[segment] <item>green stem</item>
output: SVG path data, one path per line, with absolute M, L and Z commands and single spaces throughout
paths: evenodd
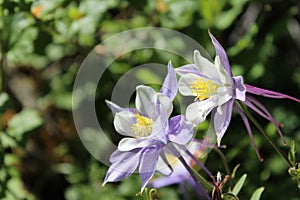
M 210 183 L 201 175 L 194 169 L 190 167 L 188 163 L 185 160 L 180 154 L 180 153 L 173 144 L 169 144 L 168 147 L 172 153 L 173 151 L 174 155 L 176 155 L 181 162 L 190 174 L 192 178 L 193 178 L 196 183 L 200 182 L 204 188 L 210 191 L 212 191 L 214 189 L 214 185 Z
M 245 105 L 241 103 L 241 102 L 237 100 L 237 103 L 239 106 L 243 111 L 246 115 L 254 124 L 267 140 L 279 154 L 287 164 L 288 165 L 291 167 L 293 167 L 293 165 L 289 160 L 287 157 L 282 151 L 279 146 L 275 143 L 262 126 L 258 123 L 254 117 L 248 110 Z
M 231 178 L 232 174 L 229 167 L 228 163 L 225 156 L 221 150 L 219 148 L 215 147 L 213 149 L 220 157 L 222 161 L 225 168 L 225 170 L 228 176 L 229 174 L 230 176 L 230 182 L 233 187 L 233 180 L 232 176 Z
M 202 175 L 198 173 L 195 169 L 191 168 L 192 171 L 196 177 L 205 189 L 210 190 L 208 191 L 212 191 L 214 189 L 214 185 L 213 185 L 206 180 Z
M 194 169 L 189 166 L 183 158 L 184 157 L 180 156 L 179 159 L 185 167 L 189 172 L 194 179 L 196 178 L 195 182 L 196 181 L 198 180 L 201 183 L 204 188 L 210 191 L 212 191 L 214 188 L 214 186 L 210 184 L 207 180 Z

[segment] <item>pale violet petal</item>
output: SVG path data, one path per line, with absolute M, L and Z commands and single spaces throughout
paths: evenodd
M 114 126 L 117 132 L 122 135 L 127 136 L 134 136 L 132 128 L 133 124 L 137 123 L 136 122 L 136 117 L 134 113 L 129 111 L 124 111 L 116 113 L 114 120 Z
M 178 115 L 174 117 L 172 117 L 169 121 L 169 129 L 168 136 L 170 141 L 181 145 L 184 145 L 191 140 L 194 134 L 193 128 L 194 128 L 192 124 L 190 122 L 186 121 L 184 115 Z
M 151 182 L 151 186 L 157 188 L 169 185 L 171 184 L 180 183 L 189 179 L 190 175 L 186 168 L 184 166 L 179 160 L 179 159 L 171 154 L 167 154 L 167 156 L 168 160 L 172 167 L 173 171 L 171 175 L 167 177 L 163 177 L 156 179 L 155 179 Z M 194 140 L 187 144 L 187 146 L 188 150 L 193 154 L 197 153 L 197 158 L 199 153 L 199 149 L 203 148 L 201 143 L 199 143 L 199 141 Z M 190 164 L 191 162 L 191 158 L 186 154 L 182 152 L 181 154 L 185 161 Z
M 158 159 L 160 153 L 160 149 L 154 148 L 150 149 L 148 149 L 142 154 L 140 162 L 139 170 L 140 176 L 142 183 L 141 191 L 143 191 L 146 186 L 153 175 L 154 175 Z
M 109 161 L 112 163 L 119 162 L 122 158 L 123 157 L 125 156 L 123 155 L 129 156 L 125 153 L 127 152 L 122 152 L 118 150 L 115 150 L 110 156 Z
M 199 76 L 194 74 L 184 74 L 179 80 L 179 92 L 184 96 L 196 96 L 192 91 L 190 88 L 191 84 L 201 78 L 203 78 Z
M 219 42 L 217 40 L 211 33 L 209 30 L 209 35 L 215 48 L 216 54 L 217 55 L 221 58 L 220 59 L 222 65 L 229 75 L 232 76 L 232 74 L 228 58 L 226 52 Z
M 178 84 L 177 80 L 176 73 L 170 61 L 168 64 L 168 73 L 165 79 L 164 80 L 162 87 L 160 91 L 160 92 L 164 94 L 172 100 L 174 99 L 177 93 L 178 89 Z
M 170 175 L 172 176 L 165 177 L 161 177 L 156 179 L 151 182 L 151 187 L 157 188 L 161 188 L 169 185 L 181 183 L 185 180 L 180 176 L 176 176 Z M 189 177 L 188 175 L 187 178 Z
M 214 128 L 216 132 L 218 145 L 220 145 L 220 142 L 226 131 L 230 123 L 231 118 L 232 114 L 232 109 L 234 101 L 235 100 L 232 100 L 226 103 L 221 106 L 221 113 L 216 111 L 214 114 L 213 118 L 214 120 Z
M 202 74 L 210 79 L 215 82 L 220 83 L 221 83 L 218 70 L 216 66 L 208 60 L 205 58 L 201 56 L 200 52 L 196 50 L 195 52 L 194 50 L 194 58 L 195 64 L 198 68 L 201 74 Z
M 181 76 L 185 75 L 186 74 L 190 74 L 190 73 L 199 75 L 199 76 L 201 75 L 198 68 L 197 68 L 195 64 L 189 64 L 185 65 L 175 69 L 176 73 L 180 75 Z
M 166 131 L 168 128 L 168 119 L 162 119 L 162 117 L 160 117 L 155 121 L 153 123 L 151 137 L 153 137 L 157 140 L 161 141 L 161 142 L 166 144 L 167 142 L 166 132 L 168 131 Z
M 135 101 L 136 107 L 139 113 L 148 117 L 149 117 L 150 114 L 157 102 L 157 96 L 156 92 L 150 87 L 141 85 L 136 88 L 137 96 L 136 94 L 136 99 Z
M 239 100 L 244 101 L 246 100 L 246 86 L 244 84 L 243 77 L 241 76 L 235 76 L 237 77 L 233 77 L 234 81 L 235 89 L 235 98 Z
M 217 106 L 216 102 L 215 104 L 211 99 L 205 99 L 207 100 L 191 103 L 187 108 L 186 115 L 186 119 L 191 122 L 195 125 L 197 125 L 205 120 L 207 115 L 210 113 L 213 108 Z
M 147 139 L 142 137 L 140 138 L 124 138 L 119 142 L 118 149 L 120 151 L 130 151 L 134 149 L 136 149 L 148 147 L 152 147 L 156 145 L 154 141 L 148 138 Z
M 120 154 L 118 153 L 116 153 L 120 156 L 114 159 L 114 161 L 108 170 L 108 171 L 104 180 L 104 184 L 108 182 L 116 182 L 121 180 L 127 177 L 133 173 L 136 169 L 138 166 L 141 154 L 141 152 L 137 152 L 134 154 L 130 152 L 124 152 Z

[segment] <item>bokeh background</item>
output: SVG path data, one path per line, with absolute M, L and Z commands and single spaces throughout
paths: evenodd
M 208 28 L 217 37 L 228 53 L 234 75 L 243 75 L 246 83 L 288 94 L 300 98 L 300 2 L 296 0 L 184 0 L 80 0 L 69 1 L 0 0 L 0 56 L 1 62 L 0 77 L 1 81 L 0 106 L 0 198 L 10 200 L 21 199 L 62 200 L 97 199 L 106 200 L 137 199 L 135 195 L 140 189 L 140 181 L 137 174 L 121 182 L 101 187 L 107 168 L 89 154 L 81 143 L 74 126 L 72 115 L 72 88 L 76 74 L 83 60 L 93 48 L 107 38 L 119 32 L 135 28 L 153 26 L 173 29 L 189 36 L 197 41 L 214 57 L 214 50 L 208 35 Z M 222 150 L 227 160 L 230 171 L 239 164 L 236 176 L 247 173 L 248 177 L 244 186 L 239 195 L 240 199 L 248 199 L 257 187 L 266 186 L 262 199 L 288 199 L 295 200 L 300 198 L 299 191 L 287 172 L 288 168 L 271 146 L 257 130 L 253 129 L 254 136 L 264 160 L 260 162 L 257 158 L 241 119 L 234 113 L 231 124 L 222 142 L 228 147 Z M 166 64 L 171 59 L 176 68 L 185 62 L 176 56 L 153 50 L 141 50 L 132 52 L 120 57 L 109 67 L 100 81 L 101 87 L 96 97 L 99 120 L 105 132 L 117 143 L 120 138 L 116 136 L 112 123 L 113 117 L 103 100 L 109 99 L 114 85 L 122 75 L 135 66 L 151 62 Z M 300 153 L 300 104 L 286 100 L 278 100 L 259 98 L 271 112 L 276 120 L 284 124 L 282 130 L 288 143 L 295 139 L 296 149 Z M 207 167 L 215 174 L 219 171 L 226 175 L 226 171 L 220 158 L 216 152 L 212 151 L 206 161 Z M 182 193 L 175 185 L 158 190 L 160 199 L 182 199 Z M 255 115 L 271 136 L 287 154 L 289 148 L 283 145 L 273 125 Z M 142 81 L 150 78 L 155 79 L 155 75 L 145 71 L 136 77 Z M 199 127 L 200 137 L 208 125 L 208 121 Z M 229 181 L 224 187 L 225 192 L 230 186 Z

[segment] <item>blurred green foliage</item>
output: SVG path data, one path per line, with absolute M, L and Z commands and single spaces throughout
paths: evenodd
M 75 130 L 72 118 L 72 87 L 77 71 L 85 57 L 95 46 L 111 36 L 122 31 L 134 28 L 149 26 L 170 28 L 182 32 L 199 42 L 213 56 L 213 47 L 206 32 L 209 28 L 227 50 L 234 75 L 243 75 L 246 83 L 285 93 L 300 98 L 300 3 L 296 0 L 241 0 L 147 0 L 143 1 L 133 0 L 68 0 L 64 1 L 0 0 L 0 56 L 1 60 L 0 79 L 0 199 L 102 199 L 134 199 L 139 190 L 140 182 L 137 174 L 120 183 L 111 184 L 101 187 L 107 168 L 97 161 L 88 153 L 80 142 Z M 235 114 L 229 129 L 222 142 L 228 147 L 223 150 L 231 169 L 240 164 L 237 177 L 247 172 L 248 177 L 239 195 L 239 199 L 249 199 L 256 189 L 251 199 L 257 199 L 263 190 L 261 186 L 265 187 L 262 199 L 299 199 L 300 193 L 296 185 L 289 176 L 288 168 L 272 148 L 257 130 L 252 131 L 265 162 L 259 162 L 240 118 Z M 108 135 L 115 133 L 112 124 L 112 115 L 103 100 L 110 99 L 113 86 L 120 76 L 137 65 L 153 62 L 165 64 L 171 59 L 176 68 L 185 62 L 176 56 L 153 50 L 142 50 L 128 53 L 111 64 L 101 82 L 96 105 L 97 112 L 106 114 L 99 115 L 99 121 Z M 260 99 L 272 113 L 277 120 L 285 125 L 282 129 L 289 144 L 294 139 L 296 152 L 300 152 L 300 121 L 299 104 L 285 100 L 276 100 Z M 210 152 L 205 165 L 215 174 L 219 171 L 226 173 L 221 161 L 216 152 Z M 182 194 L 176 185 L 157 190 L 160 199 L 182 199 Z M 274 140 L 288 153 L 288 147 L 283 145 L 278 136 L 275 128 L 264 120 L 259 120 Z M 144 70 L 137 73 L 137 78 L 142 81 L 150 78 L 155 80 L 160 78 Z M 205 130 L 205 124 L 200 126 L 199 132 Z M 224 187 L 228 189 L 231 184 L 227 183 Z M 294 159 L 300 161 L 296 154 Z

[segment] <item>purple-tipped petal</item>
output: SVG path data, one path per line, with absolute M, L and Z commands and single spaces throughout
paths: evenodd
M 209 35 L 215 48 L 216 54 L 217 55 L 221 58 L 220 59 L 222 65 L 229 75 L 232 76 L 232 72 L 231 69 L 227 55 L 226 51 L 224 49 L 214 36 L 213 36 L 211 32 L 209 30 Z
M 300 100 L 294 97 L 288 95 L 273 91 L 260 88 L 246 84 L 245 85 L 247 89 L 247 92 L 257 95 L 258 95 L 270 98 L 275 98 L 282 99 L 284 98 L 292 100 L 297 102 L 300 103 Z
M 216 132 L 218 145 L 220 145 L 220 142 L 228 127 L 230 123 L 232 113 L 232 109 L 234 101 L 233 99 L 226 103 L 222 105 L 221 104 L 220 110 L 221 108 L 221 113 L 217 111 L 214 111 L 214 128 Z
M 139 169 L 140 176 L 142 183 L 141 190 L 142 192 L 152 177 L 154 175 L 158 159 L 160 151 L 161 150 L 159 150 L 155 148 L 147 148 L 143 153 L 141 157 L 141 159 Z
M 246 116 L 240 109 L 238 106 L 235 106 L 235 108 L 240 115 L 243 121 L 248 133 L 252 144 L 260 161 L 263 161 L 263 159 L 260 154 L 256 144 L 254 140 L 251 128 L 248 120 Z
M 136 110 L 133 108 L 123 108 L 112 102 L 107 100 L 105 100 L 106 103 L 113 113 L 114 114 L 118 113 L 116 112 L 127 111 L 133 112 Z
M 136 169 L 139 163 L 139 161 L 141 154 L 140 152 L 134 153 L 130 152 L 126 152 L 122 153 L 118 152 L 114 154 L 114 157 L 115 158 L 111 159 L 115 161 L 110 167 L 108 171 L 104 180 L 104 184 L 108 182 L 116 182 L 121 180 L 127 177 L 133 173 Z
M 169 129 L 168 134 L 169 140 L 178 144 L 184 145 L 185 144 L 191 140 L 193 136 L 193 125 L 185 120 L 185 116 L 183 115 L 178 115 L 174 117 L 172 117 L 169 121 Z
M 270 117 L 265 113 L 258 108 L 252 103 L 249 101 L 249 96 L 248 94 L 245 103 L 244 101 L 245 105 L 246 105 L 261 116 L 266 119 L 270 121 L 271 121 Z M 277 122 L 276 125 L 278 124 Z
M 179 176 L 170 176 L 168 177 L 163 177 L 156 179 L 152 182 L 151 181 L 151 186 L 155 188 L 161 188 L 169 185 L 181 183 L 183 180 L 183 178 Z
M 172 101 L 175 97 L 177 93 L 178 89 L 178 85 L 177 80 L 176 73 L 170 61 L 168 64 L 168 73 L 164 81 L 161 89 L 160 92 L 166 95 Z
M 180 75 L 181 76 L 187 74 L 197 74 L 195 75 L 201 76 L 201 75 L 196 65 L 194 64 L 188 64 L 186 65 L 185 65 L 175 69 L 176 73 Z
M 233 77 L 235 88 L 235 98 L 242 101 L 245 101 L 246 97 L 246 88 L 244 84 L 243 77 L 241 76 L 236 76 L 238 77 Z
M 276 122 L 272 115 L 270 113 L 266 108 L 265 106 L 264 106 L 257 100 L 255 98 L 248 95 L 247 98 L 246 102 L 245 102 L 247 106 L 248 106 L 259 114 L 263 117 L 265 118 L 274 124 L 278 133 L 282 140 L 285 145 L 286 143 L 286 141 L 279 127 L 279 126 L 283 126 L 280 123 Z M 259 111 L 256 107 L 256 106 L 262 111 L 265 113 L 263 116 L 261 112 L 259 112 Z

